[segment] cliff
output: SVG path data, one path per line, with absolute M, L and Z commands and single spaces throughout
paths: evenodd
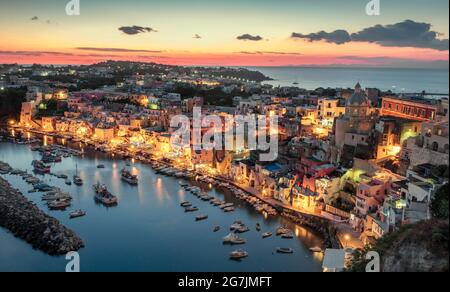
M 449 272 L 449 220 L 436 220 L 425 221 L 412 225 L 408 225 L 393 233 L 382 238 L 371 248 L 367 248 L 367 250 L 377 251 L 381 257 L 381 270 L 384 272 Z M 363 257 L 365 253 L 355 255 L 355 259 L 348 271 L 353 272 L 364 272 L 366 263 Z

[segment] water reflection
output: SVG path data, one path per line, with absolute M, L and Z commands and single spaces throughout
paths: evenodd
M 80 253 L 85 262 L 84 269 L 91 271 L 179 271 L 183 272 L 200 271 L 320 271 L 321 260 L 318 255 L 312 255 L 308 248 L 320 245 L 321 240 L 307 229 L 288 222 L 284 219 L 269 217 L 255 212 L 248 204 L 238 200 L 229 193 L 220 191 L 207 185 L 199 185 L 212 196 L 234 203 L 237 207 L 234 213 L 225 213 L 208 202 L 204 202 L 182 189 L 176 179 L 158 175 L 149 166 L 139 163 L 133 165 L 132 171 L 139 174 L 139 187 L 133 187 L 121 181 L 119 166 L 123 163 L 109 159 L 109 155 L 88 151 L 84 158 L 78 157 L 64 158 L 62 163 L 52 164 L 52 173 L 72 174 L 78 164 L 78 170 L 84 181 L 84 186 L 66 186 L 64 181 L 50 176 L 40 177 L 46 182 L 72 194 L 74 199 L 71 209 L 81 209 L 87 212 L 87 216 L 78 220 L 69 220 L 67 212 L 50 212 L 40 198 L 40 194 L 27 194 L 29 187 L 20 177 L 8 176 L 8 180 L 39 207 L 79 234 L 86 243 L 86 247 Z M 18 245 L 14 238 L 0 229 L 2 244 L 1 250 L 12 250 L 6 246 L 15 247 L 13 253 L 19 260 L 15 264 L 18 269 L 29 269 L 38 271 L 48 269 L 64 271 L 65 263 L 64 259 L 49 257 L 33 250 L 27 244 Z M 249 241 L 243 248 L 250 252 L 250 257 L 244 261 L 237 263 L 228 260 L 228 253 L 237 248 L 222 245 L 222 239 L 229 231 L 229 227 L 235 220 L 241 220 L 249 226 L 251 231 L 242 236 Z M 31 161 L 40 157 L 40 153 L 30 151 L 28 146 L 0 143 L 1 159 L 20 169 L 30 169 Z M 119 197 L 119 205 L 113 209 L 95 204 L 92 186 L 99 181 L 107 186 L 111 192 Z M 292 241 L 274 237 L 263 241 L 255 228 L 257 222 L 261 224 L 262 230 L 274 232 L 279 225 L 288 225 L 298 237 Z M 183 201 L 189 201 L 200 208 L 200 212 L 209 215 L 208 221 L 195 222 L 195 214 L 186 214 L 179 204 Z M 291 256 L 282 256 L 272 253 L 277 246 L 292 247 L 296 252 Z M 5 255 L 0 251 L 0 270 L 7 270 L 5 259 L 9 259 L 11 255 Z M 214 233 L 211 228 L 216 225 L 221 225 L 221 231 Z M 104 164 L 106 169 L 98 170 L 97 164 Z M 111 259 L 112 252 L 116 256 Z

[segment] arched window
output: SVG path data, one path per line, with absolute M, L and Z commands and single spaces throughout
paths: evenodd
M 433 142 L 432 145 L 432 150 L 434 151 L 438 151 L 439 147 L 439 144 L 437 142 Z

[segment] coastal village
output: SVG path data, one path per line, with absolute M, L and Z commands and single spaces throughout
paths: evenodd
M 47 173 L 47 164 L 67 155 L 81 155 L 87 147 L 135 162 L 148 163 L 159 173 L 189 180 L 198 180 L 228 190 L 267 216 L 282 216 L 322 232 L 330 238 L 329 247 L 361 249 L 406 225 L 432 219 L 430 207 L 436 192 L 448 182 L 449 146 L 449 97 L 427 97 L 423 94 L 384 92 L 374 88 L 367 88 L 356 80 L 354 88 L 319 89 L 310 91 L 296 87 L 275 87 L 261 83 L 267 78 L 246 70 L 218 68 L 212 69 L 191 68 L 187 71 L 155 64 L 116 62 L 106 62 L 91 66 L 69 67 L 39 67 L 9 66 L 0 70 L 0 90 L 25 89 L 26 93 L 17 118 L 10 116 L 6 122 L 4 137 L 19 143 L 31 144 L 32 150 L 44 152 L 42 161 L 33 162 L 34 168 Z M 175 130 L 170 123 L 173 117 L 183 115 L 193 119 L 194 108 L 201 108 L 202 115 L 216 115 L 224 119 L 237 115 L 255 114 L 269 117 L 278 116 L 278 158 L 273 161 L 259 161 L 261 150 L 244 147 L 231 150 L 196 150 L 192 147 L 179 150 L 170 141 Z M 201 200 L 209 201 L 226 212 L 234 212 L 234 206 L 203 194 L 199 188 L 186 184 L 184 188 L 196 194 Z M 120 204 L 103 184 L 95 186 L 96 197 L 105 205 Z M 89 88 L 81 88 L 79 79 L 117 80 Z M 142 180 L 123 168 L 122 180 L 132 185 Z M 182 202 L 187 213 L 197 211 L 191 202 Z M 60 177 L 68 183 L 81 184 L 77 177 Z M 244 231 L 247 226 L 237 221 L 232 230 Z M 239 243 L 237 232 L 229 235 L 226 240 Z M 79 150 L 63 147 L 70 142 L 80 144 Z M 238 250 L 232 256 L 238 258 L 246 257 L 246 251 Z M 60 193 L 54 208 L 65 207 Z M 278 236 L 294 236 L 280 227 Z M 70 214 L 75 217 L 84 215 L 82 209 Z M 207 220 L 207 214 L 197 215 L 197 220 Z M 210 131 L 211 127 L 203 126 L 202 133 Z M 292 251 L 279 249 L 280 254 Z

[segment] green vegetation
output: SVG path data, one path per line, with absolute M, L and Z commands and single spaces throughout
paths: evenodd
M 449 184 L 447 184 L 438 189 L 438 190 L 435 194 L 432 200 L 431 205 L 431 211 L 434 218 L 441 219 L 449 219 Z
M 17 89 L 7 89 L 0 91 L 0 123 L 5 123 L 9 119 L 19 120 L 20 115 L 21 105 L 25 100 L 26 92 L 26 88 L 21 88 Z
M 448 271 L 449 231 L 449 224 L 448 220 L 435 220 L 423 221 L 416 224 L 403 226 L 398 230 L 378 240 L 373 247 L 368 247 L 355 253 L 348 272 L 364 272 L 368 261 L 364 258 L 368 251 L 373 251 L 378 252 L 382 261 L 382 271 L 404 271 L 408 272 L 415 271 L 419 272 L 444 271 Z
M 54 99 L 50 99 L 42 102 L 39 104 L 38 109 L 37 117 L 54 116 L 60 116 L 64 114 L 64 111 L 68 110 L 67 109 L 67 104 L 64 102 L 59 101 Z
M 183 99 L 191 98 L 196 96 L 204 98 L 204 102 L 208 105 L 223 106 L 233 106 L 233 98 L 236 96 L 246 97 L 251 96 L 244 92 L 238 91 L 234 91 L 230 93 L 226 93 L 222 91 L 220 87 L 218 87 L 208 90 L 200 88 L 191 87 L 179 85 L 174 91 L 174 93 L 179 93 Z
M 442 165 L 438 166 L 434 166 L 432 170 L 432 175 L 438 178 L 449 178 L 449 167 L 446 165 Z

